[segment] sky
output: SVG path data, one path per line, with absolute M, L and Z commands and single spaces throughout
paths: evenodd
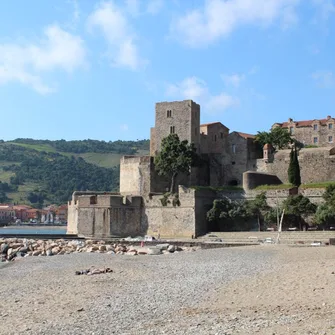
M 88 138 L 107 141 L 147 139 L 154 124 L 155 102 L 191 99 L 201 105 L 201 123 L 220 121 L 231 130 L 254 134 L 269 129 L 273 123 L 287 121 L 288 117 L 297 120 L 324 118 L 328 115 L 335 116 L 335 0 L 119 0 L 105 1 L 83 0 L 12 0 L 0 2 L 0 104 L 1 126 L 0 139 L 8 140 L 20 138 L 80 140 Z

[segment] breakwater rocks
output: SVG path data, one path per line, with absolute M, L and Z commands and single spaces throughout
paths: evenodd
M 134 256 L 139 255 L 155 255 L 177 253 L 183 251 L 196 251 L 200 247 L 182 247 L 167 243 L 161 243 L 156 245 L 144 246 L 146 245 L 140 246 L 127 245 L 120 243 L 112 243 L 104 241 L 88 240 L 73 240 L 69 241 L 64 239 L 50 240 L 20 239 L 21 238 L 4 238 L 0 240 L 0 261 L 11 261 L 18 257 L 37 256 L 45 256 L 62 255 L 66 254 L 88 252 L 122 255 L 130 255 Z

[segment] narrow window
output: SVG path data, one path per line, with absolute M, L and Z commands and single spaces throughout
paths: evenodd
M 315 132 L 318 128 L 317 124 L 314 124 L 313 127 L 313 128 Z
M 328 128 L 329 130 L 333 129 L 333 124 L 331 122 L 329 125 L 328 123 Z
M 175 126 L 170 126 L 170 134 L 174 134 L 175 132 Z
M 168 118 L 172 117 L 172 111 L 171 110 L 167 110 L 167 116 Z
M 318 138 L 316 137 L 313 138 L 313 142 L 314 144 L 318 143 Z
M 93 204 L 97 204 L 97 196 L 91 196 L 90 199 L 90 204 L 92 205 Z
M 221 139 L 223 139 L 223 133 L 222 132 L 220 133 Z
M 331 143 L 333 142 L 333 136 L 328 136 L 328 142 Z
M 217 139 L 217 135 L 214 135 L 214 140 L 216 143 Z
M 234 153 L 235 155 L 236 151 L 236 145 L 234 144 L 232 144 L 232 153 Z
M 293 135 L 294 131 L 294 128 L 292 127 L 290 127 L 290 135 Z

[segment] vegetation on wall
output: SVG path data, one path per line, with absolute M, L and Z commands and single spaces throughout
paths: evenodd
M 237 231 L 255 229 L 254 221 L 257 220 L 257 229 L 264 230 L 269 227 L 277 226 L 279 216 L 284 212 L 283 225 L 283 229 L 293 227 L 302 230 L 310 225 L 317 224 L 321 227 L 327 227 L 335 224 L 335 185 L 328 187 L 324 195 L 325 203 L 318 206 L 310 202 L 310 200 L 302 195 L 291 195 L 277 208 L 272 208 L 268 206 L 265 192 L 260 193 L 252 200 L 244 200 L 234 201 L 228 198 L 218 199 L 214 200 L 212 208 L 207 212 L 207 219 L 212 231 Z
M 159 175 L 164 176 L 170 178 L 170 192 L 175 192 L 175 181 L 178 174 L 182 173 L 189 174 L 191 167 L 197 165 L 199 158 L 196 152 L 196 148 L 194 147 L 193 143 L 189 144 L 187 140 L 181 141 L 180 140 L 177 134 L 171 134 L 162 140 L 161 150 L 155 158 L 155 168 Z
M 289 132 L 286 128 L 277 127 L 273 127 L 269 132 L 264 131 L 260 132 L 257 133 L 255 140 L 262 148 L 266 144 L 270 144 L 276 150 L 286 149 L 292 144 L 294 144 L 296 148 L 301 148 L 303 145 L 291 136 Z
M 318 206 L 315 216 L 315 222 L 322 227 L 333 226 L 335 226 L 335 184 L 331 184 L 333 185 L 328 185 L 324 194 L 323 195 L 324 203 Z

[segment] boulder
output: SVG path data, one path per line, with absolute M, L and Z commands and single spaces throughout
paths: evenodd
M 175 245 L 169 245 L 169 248 L 168 246 L 167 250 L 172 253 L 176 251 L 176 249 Z
M 35 250 L 34 252 L 33 250 L 32 256 L 38 256 L 43 252 L 40 250 Z
M 161 250 L 168 250 L 168 249 L 170 246 L 170 244 L 166 243 L 162 244 L 158 244 L 155 246 Z
M 46 256 L 52 256 L 53 254 L 51 250 L 49 248 L 46 252 Z
M 57 254 L 62 250 L 58 247 L 54 247 L 54 249 L 53 247 L 51 251 L 52 253 L 52 254 L 56 255 Z
M 6 243 L 2 243 L 4 244 L 1 244 L 0 250 L 1 254 L 7 254 L 8 248 L 9 250 L 9 245 Z
M 104 245 L 100 245 L 99 248 L 100 253 L 101 252 L 105 252 L 106 250 L 106 246 Z

